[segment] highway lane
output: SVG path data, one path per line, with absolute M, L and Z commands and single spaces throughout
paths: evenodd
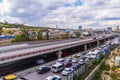
M 64 76 L 60 73 L 62 72 L 56 73 L 54 73 L 51 71 L 48 72 L 43 74 L 39 74 L 36 72 L 36 68 L 39 66 L 46 65 L 44 66 L 52 67 L 50 66 L 56 63 L 56 60 L 49 62 L 45 64 L 39 65 L 25 70 L 14 73 L 19 76 L 22 76 L 28 79 L 29 80 L 45 80 L 46 77 L 53 75 L 57 75 L 61 76 L 62 80 L 65 80 L 63 79 L 67 77 L 65 76 Z M 84 53 L 90 51 L 90 50 L 94 50 L 96 48 L 91 49 L 86 51 L 81 52 L 79 53 Z M 85 65 L 81 65 L 81 69 L 84 69 L 85 67 Z M 68 55 L 67 57 L 69 57 Z M 76 52 L 76 54 L 77 54 L 77 53 Z M 71 56 L 71 55 L 70 54 L 70 56 Z M 66 57 L 65 56 L 65 58 L 66 58 Z
M 19 51 L 9 52 L 5 53 L 1 54 L 3 53 L 0 54 L 0 59 L 2 57 L 9 56 L 17 54 L 21 54 L 33 52 L 39 50 L 48 49 L 52 47 L 55 48 L 53 47 L 64 46 L 65 45 L 78 43 L 88 41 L 93 39 L 84 39 L 86 40 L 76 41 L 64 43 L 60 43 L 52 45 L 42 46 L 30 49 L 24 49 Z
M 38 42 L 36 43 L 37 42 L 33 43 L 26 43 L 17 45 L 13 45 L 0 47 L 0 52 L 2 53 L 11 52 L 16 50 L 20 50 L 23 49 L 36 47 L 41 46 L 43 46 L 55 44 L 68 42 L 80 40 L 82 39 L 71 39 L 69 40 L 64 40 L 52 42 L 46 42 L 48 43 L 44 42 L 46 43 L 41 42 L 43 43 Z M 84 38 L 87 39 L 91 37 L 89 37 Z M 83 40 L 84 40 L 84 39 L 83 38 Z

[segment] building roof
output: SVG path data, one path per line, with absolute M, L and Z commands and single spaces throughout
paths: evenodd
M 16 37 L 14 36 L 0 36 L 0 39 L 12 38 Z

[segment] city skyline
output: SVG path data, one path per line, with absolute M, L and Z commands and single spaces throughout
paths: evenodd
M 19 0 L 15 0 L 9 1 L 11 0 L 0 0 L 0 22 L 3 22 L 4 20 L 4 11 L 6 14 L 6 20 L 11 23 L 24 23 L 30 25 L 38 25 L 43 26 L 56 27 L 57 24 L 59 27 L 60 28 L 64 28 L 62 27 L 68 26 L 71 28 L 78 28 L 79 25 L 82 25 L 84 29 L 85 28 L 105 28 L 110 27 L 114 28 L 114 26 L 116 26 L 120 24 L 120 15 L 119 9 L 120 11 L 120 4 L 119 6 L 120 1 L 118 0 L 91 0 L 93 1 L 87 0 L 68 0 L 70 1 L 64 0 L 43 0 L 27 0 L 23 1 Z

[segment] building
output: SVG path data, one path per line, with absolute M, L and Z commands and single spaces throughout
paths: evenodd
M 82 34 L 82 26 L 79 26 L 78 28 L 80 33 Z
M 14 39 L 15 36 L 0 36 L 0 42 L 2 43 L 9 42 L 13 39 Z
M 116 26 L 116 32 L 119 32 L 119 26 Z
M 115 59 L 115 66 L 120 66 L 120 56 L 116 56 Z
M 112 27 L 107 27 L 107 31 L 109 32 L 112 32 Z

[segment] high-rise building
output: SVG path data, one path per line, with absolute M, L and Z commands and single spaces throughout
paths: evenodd
M 82 26 L 77 27 L 79 28 L 79 32 L 82 33 Z
M 119 26 L 116 26 L 116 31 L 119 32 Z

